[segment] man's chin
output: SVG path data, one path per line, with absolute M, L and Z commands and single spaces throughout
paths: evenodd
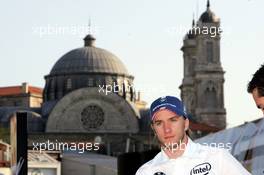
M 173 148 L 177 147 L 179 144 L 179 142 L 175 141 L 165 141 L 167 142 L 163 142 L 162 146 L 163 144 L 164 147 Z

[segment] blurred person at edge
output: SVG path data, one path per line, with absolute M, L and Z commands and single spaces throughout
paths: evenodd
M 253 77 L 249 83 L 248 84 L 247 90 L 250 94 L 251 93 L 257 107 L 258 108 L 264 113 L 264 63 L 255 73 L 253 76 Z
M 170 96 L 165 96 L 157 99 L 151 104 L 150 113 L 151 127 L 161 146 L 161 150 L 154 158 L 143 165 L 137 170 L 136 175 L 174 175 L 178 174 L 185 175 L 200 175 L 204 174 L 221 175 L 251 175 L 227 150 L 223 149 L 206 146 L 195 143 L 188 137 L 186 132 L 189 127 L 189 119 L 182 101 L 176 97 Z

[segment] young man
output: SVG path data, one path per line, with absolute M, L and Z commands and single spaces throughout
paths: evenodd
M 264 115 L 264 63 L 255 73 L 252 78 L 248 85 L 247 91 L 252 94 L 252 95 L 257 107 L 262 110 L 262 111 Z
M 195 143 L 187 136 L 186 132 L 189 126 L 189 122 L 183 103 L 178 98 L 170 96 L 162 97 L 156 100 L 151 104 L 150 111 L 151 126 L 161 146 L 161 152 L 157 154 L 154 158 L 140 167 L 137 172 L 136 175 L 186 175 L 250 175 L 250 173 L 230 154 L 226 150 L 204 146 Z

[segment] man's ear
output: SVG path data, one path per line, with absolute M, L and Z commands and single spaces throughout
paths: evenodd
M 186 132 L 189 128 L 189 119 L 185 119 L 185 130 Z

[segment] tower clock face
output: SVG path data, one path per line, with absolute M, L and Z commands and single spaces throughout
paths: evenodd
M 104 112 L 101 107 L 100 107 L 97 105 L 88 105 L 82 110 L 81 115 L 81 121 L 83 125 L 84 128 L 88 130 L 96 129 L 100 127 L 103 124 L 104 120 Z

